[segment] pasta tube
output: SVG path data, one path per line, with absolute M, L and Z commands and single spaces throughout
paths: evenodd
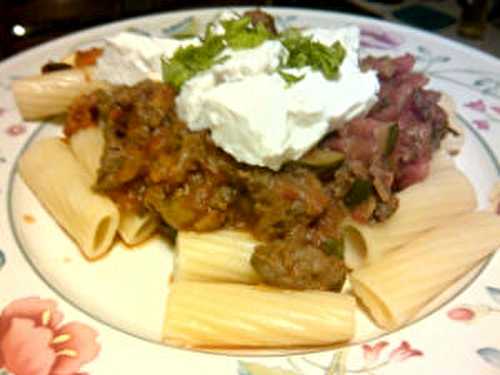
M 100 166 L 100 161 L 105 145 L 105 141 L 102 129 L 95 127 L 90 127 L 88 128 L 81 129 L 74 134 L 69 138 L 69 144 L 76 158 L 86 169 L 92 176 L 94 182 L 97 180 L 97 173 Z
M 88 171 L 92 176 L 92 180 L 95 182 L 97 178 L 97 173 L 100 166 L 100 161 L 105 145 L 105 141 L 103 133 L 101 129 L 97 127 L 83 128 L 71 136 L 69 140 L 70 146 L 75 156 Z M 121 239 L 128 245 L 132 246 L 140 243 L 151 237 L 157 227 L 157 221 L 154 216 L 148 213 L 141 215 L 135 212 L 122 212 L 120 218 L 120 223 L 118 229 Z
M 355 294 L 368 309 L 377 324 L 385 329 L 394 329 L 411 319 L 422 307 L 492 252 L 500 245 L 500 216 L 485 212 L 475 212 L 463 215 L 448 221 L 443 225 L 425 233 L 396 251 L 387 254 L 376 262 L 353 272 L 350 276 L 351 285 Z
M 155 217 L 149 213 L 140 214 L 135 212 L 128 211 L 122 213 L 118 230 L 120 236 L 125 243 L 126 244 L 131 246 L 136 245 L 146 240 L 152 236 L 156 230 L 158 223 Z
M 119 222 L 119 213 L 112 201 L 108 198 L 93 192 L 91 188 L 92 180 L 91 176 L 76 160 L 68 146 L 59 139 L 53 138 L 41 140 L 35 143 L 23 154 L 19 162 L 19 171 L 25 182 L 57 221 L 78 244 L 83 254 L 89 259 L 98 258 L 108 251 L 113 242 Z
M 361 224 L 349 219 L 344 225 L 346 244 L 345 260 L 347 265 L 354 269 L 365 263 L 373 262 L 384 254 L 410 241 L 419 234 L 440 224 L 457 215 L 472 211 L 476 206 L 476 197 L 473 187 L 465 176 L 455 168 L 441 168 L 435 171 L 423 182 L 410 186 L 399 194 L 399 207 L 393 216 L 384 223 L 372 224 Z M 438 164 L 442 166 L 443 159 Z
M 355 301 L 352 296 L 320 291 L 290 291 L 261 286 L 251 286 L 239 284 L 227 284 L 186 282 L 172 283 L 167 305 L 164 332 L 164 341 L 187 347 L 280 347 L 326 345 L 347 340 L 353 337 Z
M 104 83 L 93 80 L 93 68 L 81 68 L 79 69 L 71 69 L 53 72 L 41 75 L 29 77 L 14 81 L 12 85 L 12 89 L 17 106 L 21 114 L 25 120 L 34 120 L 43 118 L 49 116 L 64 113 L 75 98 L 83 94 L 89 93 L 99 88 L 104 87 Z
M 175 274 L 175 281 L 235 282 L 237 283 L 256 284 L 261 280 L 249 262 L 257 243 L 249 234 L 242 232 L 223 230 L 210 233 L 179 232 L 177 238 L 177 252 Z

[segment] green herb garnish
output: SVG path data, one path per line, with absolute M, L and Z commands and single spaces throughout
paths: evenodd
M 235 20 L 222 21 L 221 23 L 225 30 L 224 39 L 229 47 L 235 50 L 256 48 L 264 42 L 274 36 L 265 28 L 265 27 L 262 23 L 258 23 L 255 27 L 252 24 L 250 17 L 246 16 Z
M 300 81 L 304 78 L 305 78 L 305 74 L 299 76 L 293 75 L 294 74 L 284 72 L 281 68 L 279 71 L 278 69 L 278 73 L 281 77 L 287 84 L 287 87 L 290 87 L 291 85 Z
M 276 38 L 261 22 L 254 26 L 250 17 L 246 16 L 234 20 L 220 21 L 225 31 L 224 35 L 215 35 L 211 32 L 213 25 L 208 24 L 200 46 L 190 46 L 178 49 L 172 58 L 167 60 L 162 60 L 162 66 L 163 80 L 172 85 L 179 91 L 183 83 L 202 71 L 208 70 L 214 65 L 226 61 L 229 56 L 219 56 L 226 47 L 236 50 L 256 48 L 267 40 Z M 288 50 L 288 56 L 281 63 L 277 71 L 288 86 L 298 82 L 303 79 L 304 75 L 296 75 L 283 71 L 288 68 L 302 68 L 310 65 L 312 70 L 321 71 L 326 79 L 335 79 L 338 75 L 338 69 L 346 54 L 345 50 L 339 42 L 335 42 L 332 46 L 326 46 L 318 42 L 314 42 L 311 37 L 302 36 L 298 30 L 293 29 L 285 32 L 278 36 L 283 45 Z
M 330 256 L 332 255 L 335 256 L 340 259 L 344 259 L 344 242 L 343 238 L 339 239 L 335 238 L 329 238 L 322 242 L 322 249 L 324 253 Z
M 312 37 L 304 36 L 296 29 L 290 29 L 282 34 L 281 39 L 283 45 L 288 51 L 289 55 L 286 61 L 282 62 L 283 68 L 302 68 L 310 65 L 312 70 L 321 71 L 326 79 L 331 80 L 337 78 L 340 65 L 345 57 L 346 51 L 338 41 L 330 46 L 327 46 L 312 40 Z
M 373 191 L 373 186 L 371 182 L 367 180 L 361 179 L 356 179 L 353 183 L 350 189 L 344 198 L 344 202 L 346 206 L 351 207 L 349 208 L 356 206 L 364 201 L 369 198 Z
M 163 80 L 168 83 L 172 84 L 178 91 L 184 82 L 188 80 L 198 73 L 209 69 L 214 65 L 226 61 L 229 56 L 217 58 L 227 46 L 235 50 L 242 49 L 248 49 L 257 47 L 273 35 L 260 23 L 254 28 L 249 17 L 243 17 L 235 20 L 222 21 L 221 23 L 225 30 L 224 35 L 214 35 L 211 30 L 213 25 L 208 25 L 200 46 L 190 46 L 179 48 L 171 59 L 167 60 L 162 60 L 162 66 Z
M 216 64 L 226 60 L 223 58 L 217 58 L 219 54 L 223 51 L 225 47 L 224 42 L 222 37 L 213 35 L 208 33 L 202 45 L 198 46 L 190 46 L 179 48 L 171 59 L 167 60 L 162 60 L 162 66 L 163 80 L 173 85 L 178 91 L 183 83 L 188 80 L 201 71 L 207 70 Z

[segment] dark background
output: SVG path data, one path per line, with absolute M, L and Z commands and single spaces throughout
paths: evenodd
M 409 1 L 395 0 L 368 1 L 316 0 L 288 0 L 234 1 L 224 0 L 215 1 L 177 0 L 13 0 L 0 0 L 0 60 L 22 50 L 73 31 L 108 22 L 140 15 L 197 7 L 250 5 L 255 6 L 286 6 L 315 8 L 366 15 L 374 17 L 395 20 L 390 16 L 394 10 L 404 6 Z M 455 14 L 460 10 L 459 1 L 429 0 L 417 3 L 430 4 L 439 9 L 446 3 L 456 7 Z M 15 35 L 14 29 L 15 25 L 20 25 L 25 31 L 25 35 Z M 481 0 L 490 2 L 490 7 L 494 8 L 494 4 L 499 4 L 500 0 Z M 455 22 L 459 21 L 459 15 L 456 15 Z M 386 15 L 385 8 L 389 13 L 389 17 L 385 17 Z M 452 26 L 454 31 L 457 26 Z M 427 28 L 423 23 L 422 27 Z

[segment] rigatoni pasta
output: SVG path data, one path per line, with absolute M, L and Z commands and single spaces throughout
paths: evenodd
M 132 246 L 136 245 L 146 240 L 152 236 L 156 230 L 158 225 L 158 221 L 154 216 L 148 213 L 141 214 L 134 212 L 127 211 L 122 213 L 118 230 L 121 237 L 125 244 Z
M 179 232 L 177 239 L 177 254 L 175 266 L 175 281 L 233 282 L 237 283 L 256 284 L 261 281 L 258 275 L 249 262 L 257 243 L 249 233 L 235 231 L 223 230 L 209 233 Z
M 88 171 L 92 176 L 93 183 L 96 181 L 101 157 L 105 144 L 105 140 L 102 131 L 98 126 L 81 129 L 69 138 L 69 144 L 75 156 Z M 152 215 L 146 212 L 142 215 L 135 212 L 122 212 L 120 218 L 120 223 L 118 229 L 120 236 L 126 244 L 132 246 L 141 243 L 150 237 L 156 231 L 157 225 L 157 219 Z
M 57 221 L 78 244 L 83 254 L 89 259 L 95 259 L 106 253 L 110 248 L 114 240 L 119 221 L 119 213 L 113 202 L 108 198 L 92 191 L 92 177 L 75 158 L 67 145 L 57 138 L 40 140 L 32 145 L 21 157 L 19 163 L 19 171 L 25 182 Z M 53 165 L 47 164 L 49 160 Z
M 76 158 L 86 169 L 92 176 L 94 183 L 96 180 L 101 158 L 105 144 L 104 136 L 102 130 L 98 127 L 87 127 L 79 130 L 69 138 L 69 144 Z
M 17 106 L 24 119 L 31 120 L 43 118 L 48 116 L 55 115 L 65 112 L 74 99 L 80 95 L 89 93 L 99 88 L 105 87 L 105 83 L 93 80 L 93 68 L 89 68 L 69 69 L 20 79 L 13 82 L 12 87 Z
M 317 291 L 292 291 L 260 286 L 250 286 L 246 285 L 188 282 L 177 282 L 172 285 L 167 305 L 163 341 L 187 347 L 282 347 L 327 345 L 348 340 L 354 335 L 354 314 L 355 302 L 353 297 L 345 294 Z
M 354 271 L 350 276 L 351 285 L 355 294 L 368 309 L 378 325 L 386 329 L 397 328 L 409 320 L 427 303 L 493 251 L 500 245 L 500 216 L 485 212 L 475 212 L 462 215 L 449 220 L 432 230 L 427 232 L 395 251 L 385 255 L 374 263 Z
M 386 253 L 410 241 L 419 234 L 440 224 L 457 215 L 473 211 L 476 206 L 476 199 L 474 189 L 464 174 L 455 168 L 446 168 L 446 161 L 438 158 L 437 163 L 438 171 L 433 171 L 427 179 L 404 190 L 398 194 L 399 202 L 399 207 L 395 214 L 384 223 L 370 224 L 361 224 L 352 220 L 348 220 L 343 224 L 346 235 L 346 251 L 345 255 L 347 264 L 352 268 L 356 268 L 365 263 L 374 261 Z

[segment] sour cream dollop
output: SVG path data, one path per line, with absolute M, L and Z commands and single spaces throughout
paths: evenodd
M 121 85 L 133 85 L 145 79 L 161 80 L 161 58 L 171 58 L 178 48 L 190 45 L 199 45 L 201 41 L 197 38 L 179 40 L 170 38 L 163 38 L 145 35 L 134 32 L 122 32 L 105 39 L 105 43 L 103 55 L 97 62 L 96 71 L 95 75 L 96 79 L 106 81 L 112 84 Z
M 340 67 L 339 78 L 328 81 L 320 71 L 312 71 L 310 67 L 286 70 L 295 75 L 305 75 L 304 79 L 289 87 L 276 71 L 281 58 L 288 52 L 279 41 L 267 41 L 258 47 L 250 50 L 234 51 L 227 49 L 222 53 L 231 57 L 223 63 L 215 65 L 209 70 L 198 74 L 184 84 L 176 101 L 178 114 L 192 131 L 210 129 L 213 141 L 240 162 L 278 170 L 285 162 L 300 158 L 331 130 L 339 128 L 352 119 L 368 111 L 377 99 L 379 84 L 375 71 L 361 72 L 358 62 L 359 40 L 359 28 L 347 27 L 335 30 L 323 29 L 309 29 L 304 34 L 312 36 L 313 40 L 326 45 L 339 41 L 346 50 L 346 55 Z

